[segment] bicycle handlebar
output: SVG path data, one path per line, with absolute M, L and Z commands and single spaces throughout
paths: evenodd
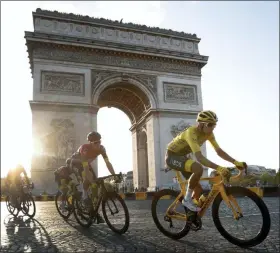
M 103 181 L 108 178 L 112 177 L 116 177 L 114 176 L 122 178 L 122 173 L 121 172 L 118 174 L 110 175 L 108 176 L 100 177 L 96 180 L 99 181 Z
M 242 175 L 243 171 L 245 171 L 245 175 L 247 175 L 248 171 L 247 170 L 247 165 L 245 162 L 245 168 L 244 170 L 237 167 L 232 168 L 228 168 L 230 172 L 236 169 L 240 170 L 239 171 L 239 173 L 235 176 L 231 176 L 230 179 L 234 181 L 236 181 L 240 179 Z

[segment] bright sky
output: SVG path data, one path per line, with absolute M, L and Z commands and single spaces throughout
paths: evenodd
M 208 64 L 202 69 L 202 88 L 204 109 L 214 110 L 218 114 L 219 124 L 215 131 L 216 137 L 221 147 L 236 159 L 252 164 L 262 165 L 269 168 L 279 168 L 279 3 L 266 1 L 252 2 L 198 2 L 194 1 L 184 2 L 41 2 L 1 2 L 1 177 L 5 176 L 8 169 L 17 163 L 22 163 L 29 170 L 32 151 L 31 131 L 31 113 L 28 101 L 32 99 L 32 82 L 27 55 L 24 36 L 24 31 L 33 31 L 32 13 L 36 8 L 47 9 L 118 20 L 123 18 L 123 22 L 131 22 L 191 33 L 196 33 L 201 39 L 199 46 L 200 54 L 209 56 Z M 127 116 L 119 110 L 104 108 L 98 113 L 98 129 L 104 137 L 103 142 L 116 170 L 125 172 L 132 169 L 132 141 L 129 129 L 130 123 Z M 211 147 L 207 146 L 208 159 L 225 166 L 229 164 L 219 159 Z M 99 159 L 99 174 L 104 176 L 108 173 L 102 159 Z M 114 133 L 110 124 L 105 124 L 108 119 L 112 122 L 117 121 L 122 124 L 114 124 Z M 122 154 L 118 153 L 121 143 Z

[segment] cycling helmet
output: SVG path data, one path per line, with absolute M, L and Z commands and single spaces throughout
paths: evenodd
M 101 135 L 97 132 L 93 131 L 91 132 L 87 135 L 87 139 L 89 142 L 93 142 L 101 140 Z
M 218 120 L 217 116 L 214 112 L 209 110 L 204 110 L 206 111 L 202 111 L 198 114 L 197 119 L 196 121 L 198 122 L 213 123 L 215 124 Z

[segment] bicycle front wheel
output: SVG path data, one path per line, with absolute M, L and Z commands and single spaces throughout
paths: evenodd
M 124 200 L 122 199 L 120 195 L 114 192 L 111 192 L 106 194 L 107 195 L 103 197 L 102 202 L 102 210 L 104 218 L 106 222 L 110 229 L 116 233 L 121 234 L 125 233 L 128 230 L 130 221 L 128 209 L 126 205 Z M 112 216 L 109 218 L 110 214 Z
M 83 227 L 88 228 L 92 225 L 93 221 L 92 212 L 92 208 L 90 211 L 89 208 L 86 206 L 85 206 L 82 199 L 73 198 L 73 208 L 75 218 L 78 223 Z
M 33 198 L 31 194 L 25 194 L 24 198 L 21 204 L 22 205 L 22 209 L 21 207 L 23 213 L 31 218 L 33 218 L 35 216 L 36 212 L 36 206 Z
M 175 218 L 171 218 L 166 215 L 166 212 L 169 206 L 174 202 L 178 195 L 178 192 L 169 189 L 165 189 L 156 193 L 153 199 L 151 207 L 152 215 L 154 221 L 157 227 L 162 233 L 168 237 L 176 240 L 181 238 L 185 236 L 189 233 L 190 228 L 187 222 L 187 218 L 183 220 L 179 220 Z M 178 203 L 178 207 L 176 208 L 176 212 L 184 215 L 187 217 L 187 212 L 186 208 L 180 203 Z M 182 198 L 178 201 L 181 202 Z M 166 225 L 166 227 L 163 226 Z
M 241 208 L 242 214 L 238 220 L 234 220 L 232 210 L 227 207 L 223 202 L 224 202 L 220 194 L 216 197 L 213 203 L 212 210 L 212 215 L 215 226 L 223 237 L 233 244 L 244 248 L 256 246 L 265 240 L 270 230 L 271 221 L 269 212 L 267 207 L 261 198 L 257 194 L 246 188 L 240 187 L 226 187 L 227 194 L 231 199 L 231 203 L 235 210 L 238 211 L 236 207 L 237 205 Z M 234 232 L 234 228 L 238 228 L 238 232 Z M 244 225 L 248 227 L 244 229 Z M 225 227 L 229 228 L 226 231 Z M 222 215 L 223 212 L 226 215 Z M 247 211 L 247 214 L 244 213 Z
M 6 205 L 9 212 L 11 214 L 15 217 L 17 216 L 20 210 L 12 205 L 11 202 L 11 197 L 8 195 L 6 198 Z

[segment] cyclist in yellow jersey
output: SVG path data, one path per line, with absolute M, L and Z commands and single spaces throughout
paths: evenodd
M 186 179 L 190 179 L 188 184 L 186 194 L 182 202 L 182 204 L 192 211 L 197 212 L 201 209 L 193 203 L 192 197 L 197 200 L 198 200 L 202 192 L 202 188 L 199 181 L 203 173 L 203 169 L 202 165 L 216 170 L 224 176 L 229 176 L 229 170 L 210 161 L 202 155 L 200 147 L 207 140 L 211 143 L 218 155 L 225 160 L 232 163 L 236 166 L 241 169 L 245 168 L 245 163 L 236 161 L 220 148 L 215 138 L 213 131 L 218 120 L 217 115 L 213 112 L 208 110 L 200 112 L 197 117 L 197 125 L 189 127 L 180 133 L 168 144 L 165 159 L 167 166 L 173 169 L 180 171 Z M 197 162 L 186 156 L 193 152 L 198 162 Z

